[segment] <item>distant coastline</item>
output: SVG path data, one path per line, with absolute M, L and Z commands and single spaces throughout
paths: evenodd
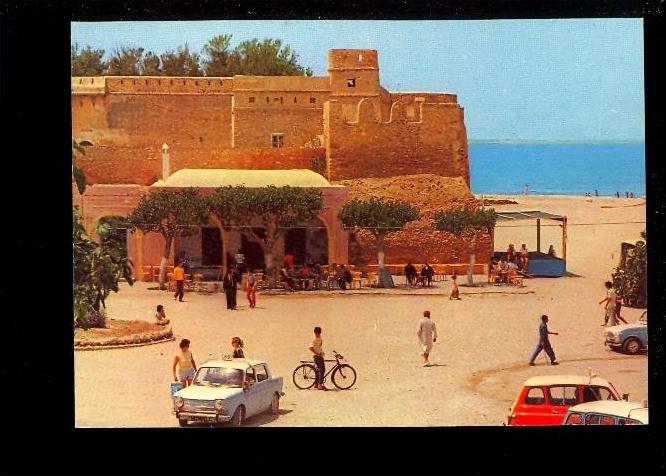
M 469 143 L 469 157 L 472 193 L 480 194 L 522 195 L 526 186 L 529 194 L 546 195 L 576 195 L 583 196 L 587 194 L 610 197 L 644 196 L 646 192 L 645 157 L 645 143 L 640 141 L 558 142 L 480 141 L 476 140 Z

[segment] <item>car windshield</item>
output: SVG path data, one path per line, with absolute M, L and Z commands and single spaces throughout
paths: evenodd
M 240 387 L 242 383 L 244 373 L 241 369 L 213 367 L 201 367 L 196 375 L 193 383 L 196 385 L 223 386 L 233 386 Z

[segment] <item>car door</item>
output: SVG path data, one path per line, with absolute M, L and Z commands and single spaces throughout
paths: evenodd
M 269 407 L 271 402 L 273 390 L 273 384 L 268 376 L 268 372 L 264 364 L 260 364 L 255 366 L 254 366 L 256 378 L 257 379 L 256 386 L 258 391 L 259 411 L 263 411 Z
M 257 386 L 255 370 L 252 366 L 246 370 L 245 382 L 247 382 L 247 386 L 244 390 L 244 396 L 246 411 L 246 418 L 254 415 L 260 411 L 259 401 L 260 399 L 260 387 Z
M 515 410 L 516 418 L 513 424 L 518 425 L 546 425 L 551 424 L 550 408 L 545 393 L 544 388 L 540 387 L 531 387 L 523 390 L 520 402 Z
M 565 415 L 567 412 L 569 407 L 578 403 L 579 390 L 576 385 L 556 385 L 548 387 L 548 393 L 549 408 L 548 406 L 549 413 L 543 418 L 549 423 L 542 423 L 549 425 L 561 425 Z

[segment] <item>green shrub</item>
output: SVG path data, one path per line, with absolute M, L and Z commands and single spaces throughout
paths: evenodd
M 620 264 L 612 275 L 613 285 L 616 290 L 623 299 L 625 304 L 629 306 L 643 308 L 647 307 L 647 299 L 646 244 L 645 240 L 646 235 L 644 230 L 641 234 L 643 240 L 637 241 L 634 249 L 629 252 L 624 262 Z

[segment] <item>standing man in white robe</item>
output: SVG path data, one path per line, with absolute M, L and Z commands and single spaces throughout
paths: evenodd
M 417 336 L 422 348 L 422 355 L 424 362 L 423 366 L 426 367 L 430 365 L 429 358 L 434 342 L 437 340 L 437 332 L 435 324 L 431 319 L 429 310 L 425 310 L 423 313 L 423 318 L 419 321 L 417 329 Z

